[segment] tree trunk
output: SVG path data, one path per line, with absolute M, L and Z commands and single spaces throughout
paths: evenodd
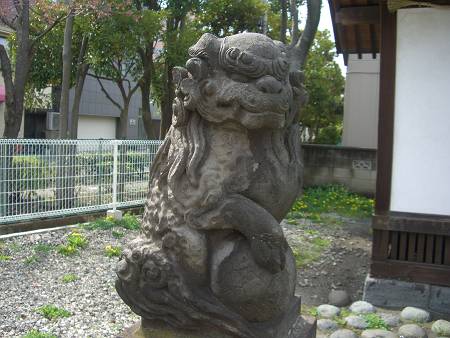
M 89 69 L 89 64 L 84 63 L 88 42 L 88 37 L 84 35 L 82 42 L 78 58 L 77 66 L 76 81 L 75 85 L 74 98 L 71 112 L 70 131 L 70 138 L 77 139 L 78 127 L 78 123 L 80 103 L 83 89 L 86 76 Z
M 59 135 L 61 139 L 65 139 L 69 138 L 69 133 L 71 129 L 70 122 L 71 122 L 69 110 L 69 101 L 70 81 L 72 65 L 72 37 L 74 20 L 74 16 L 72 12 L 70 12 L 66 20 L 66 23 L 64 33 L 64 37 L 62 57 L 63 64 L 62 75 L 61 96 L 60 107 L 59 130 Z
M 160 135 L 160 139 L 164 139 L 166 134 L 172 123 L 172 104 L 174 96 L 174 92 L 172 76 L 172 72 L 173 66 L 166 63 L 165 68 L 165 80 L 164 91 L 163 96 L 161 102 L 161 116 Z
M 122 107 L 120 115 L 118 131 L 117 136 L 118 139 L 127 139 L 128 131 L 128 120 L 129 102 L 124 102 L 124 106 Z
M 147 82 L 149 81 L 144 80 L 143 82 L 142 80 L 142 85 L 140 86 L 141 92 L 141 99 L 142 119 L 144 124 L 144 128 L 148 139 L 156 139 L 156 134 L 155 136 L 152 127 L 152 118 L 150 106 L 150 83 Z
M 284 43 L 286 43 L 286 39 L 287 21 L 287 0 L 280 0 L 281 13 L 281 17 L 280 36 L 280 41 Z
M 292 38 L 292 42 L 290 43 L 294 44 L 298 41 L 299 35 L 299 21 L 297 4 L 297 0 L 290 0 L 290 8 L 292 24 L 291 28 Z

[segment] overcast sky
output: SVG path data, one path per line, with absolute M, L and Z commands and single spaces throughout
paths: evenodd
M 331 17 L 328 2 L 327 0 L 323 0 L 322 3 L 321 20 L 320 18 L 319 29 L 322 30 L 327 29 L 331 32 L 331 37 L 334 41 L 334 35 Z M 346 65 L 345 67 L 342 54 L 340 54 L 336 57 L 336 61 L 341 68 L 342 72 L 345 77 L 346 73 Z M 300 8 L 300 15 L 303 25 L 306 21 L 306 16 L 307 10 L 306 5 Z

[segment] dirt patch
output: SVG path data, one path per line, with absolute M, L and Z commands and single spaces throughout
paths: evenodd
M 368 272 L 371 249 L 371 226 L 370 219 L 354 219 L 346 218 L 335 215 L 323 215 L 321 222 L 314 222 L 304 219 L 289 220 L 282 223 L 283 229 L 297 259 L 298 269 L 296 294 L 301 296 L 303 304 L 313 306 L 327 303 L 330 290 L 334 288 L 346 290 L 354 301 L 362 298 L 364 280 Z

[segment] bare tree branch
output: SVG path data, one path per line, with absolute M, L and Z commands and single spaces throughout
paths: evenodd
M 312 44 L 315 36 L 320 19 L 321 5 L 321 0 L 307 0 L 308 13 L 305 28 L 300 38 L 295 45 L 290 48 L 289 52 L 290 70 L 298 70 L 303 68 L 307 55 Z
M 96 78 L 100 86 L 102 91 L 111 103 L 116 106 L 119 110 L 120 111 L 122 111 L 122 106 L 116 101 L 112 98 L 104 87 L 101 81 L 101 78 L 103 78 L 96 75 L 90 74 L 88 72 L 88 75 L 93 77 Z
M 48 33 L 58 24 L 63 20 L 67 18 L 70 14 L 70 13 L 67 15 L 66 15 L 59 17 L 43 31 L 38 35 L 35 37 L 31 43 L 32 49 L 36 43 Z

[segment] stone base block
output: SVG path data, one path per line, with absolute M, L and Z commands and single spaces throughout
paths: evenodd
M 120 338 L 236 338 L 236 336 L 227 335 L 212 328 L 205 328 L 201 334 L 190 332 L 192 331 L 183 331 L 174 329 L 159 322 L 145 323 L 143 326 L 141 322 L 137 322 L 130 328 L 126 330 Z M 316 338 L 316 320 L 312 317 L 299 316 L 294 324 L 287 333 L 281 336 L 275 338 Z
M 121 210 L 107 210 L 107 217 L 111 217 L 115 219 L 116 220 L 121 220 L 123 216 L 123 214 Z
M 450 316 L 450 288 L 446 287 L 426 284 L 387 279 L 375 278 L 367 275 L 365 282 L 363 299 L 368 302 L 376 306 L 388 308 L 399 309 L 408 306 L 413 306 L 427 310 L 434 314 L 447 318 Z

